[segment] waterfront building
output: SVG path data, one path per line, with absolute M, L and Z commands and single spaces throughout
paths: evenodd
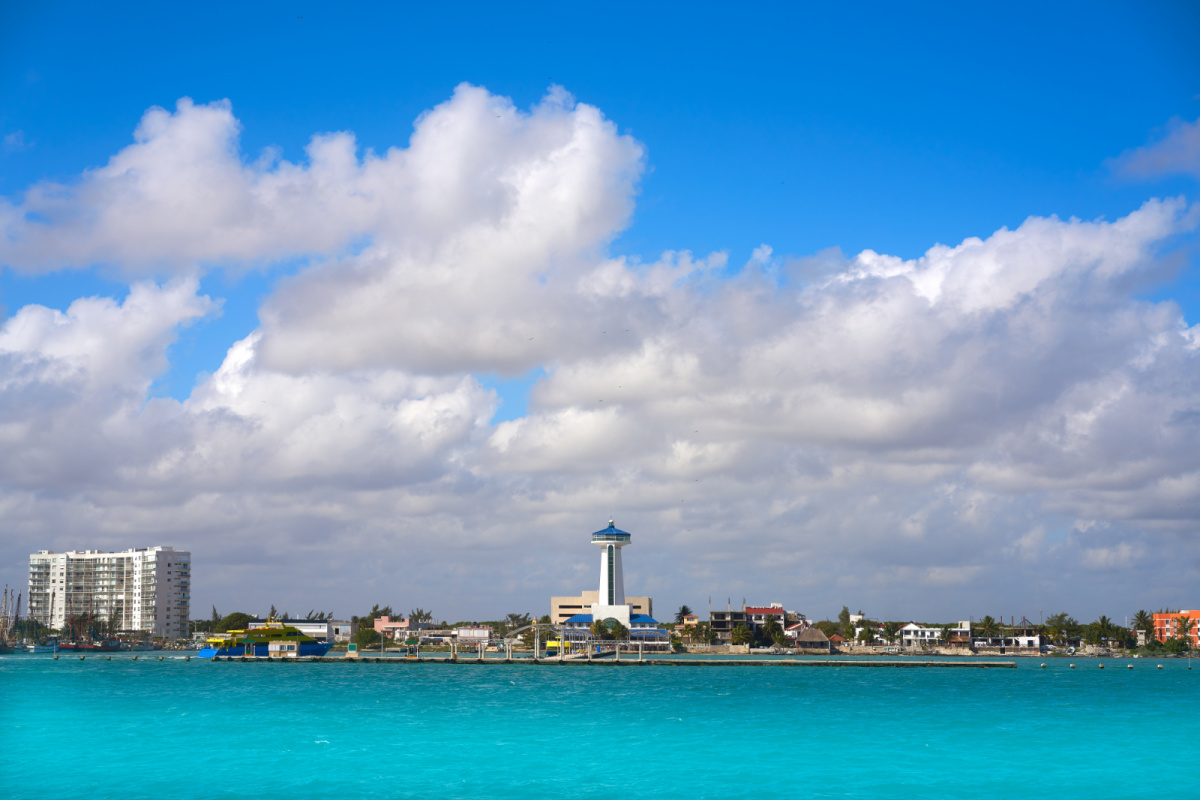
M 1200 610 L 1184 610 L 1179 612 L 1161 613 L 1155 613 L 1153 617 L 1154 635 L 1157 640 L 1163 643 L 1172 638 L 1183 638 L 1185 634 L 1192 647 L 1200 646 Z M 1180 618 L 1186 615 L 1190 619 L 1189 631 L 1184 632 Z
M 590 613 L 592 606 L 598 604 L 600 599 L 600 592 L 596 590 L 583 590 L 579 596 L 551 596 L 551 621 L 555 624 L 561 624 L 575 615 Z M 625 596 L 625 602 L 630 606 L 632 615 L 644 615 L 653 617 L 652 598 L 648 596 L 642 597 Z
M 796 636 L 795 644 L 796 648 L 804 651 L 823 652 L 831 654 L 833 645 L 823 632 L 814 627 L 807 627 Z
M 437 627 L 435 623 L 429 622 L 417 622 L 407 618 L 394 619 L 388 616 L 382 616 L 374 619 L 374 629 L 378 634 L 389 636 L 394 639 L 405 638 L 410 632 L 429 631 Z
M 719 642 L 727 644 L 731 641 L 733 630 L 740 625 L 746 625 L 750 627 L 746 611 L 735 611 L 730 608 L 725 611 L 709 611 L 710 629 Z
M 869 644 L 884 643 L 884 627 L 882 623 L 870 621 L 860 618 L 854 630 L 853 642 L 858 643 Z M 863 632 L 869 627 L 868 632 L 870 637 L 865 643 L 863 640 Z
M 598 590 L 594 595 L 594 601 L 589 603 L 581 602 L 591 598 L 586 590 L 580 597 L 580 611 L 566 618 L 562 619 L 563 606 L 575 604 L 556 604 L 555 601 L 574 598 L 552 598 L 552 621 L 562 625 L 568 638 L 584 637 L 594 621 L 616 621 L 629 630 L 631 639 L 661 642 L 667 641 L 666 632 L 653 617 L 637 608 L 625 597 L 621 550 L 631 542 L 631 534 L 616 528 L 611 518 L 607 528 L 592 533 L 591 542 L 601 548 L 601 559 Z M 652 609 L 651 598 L 636 598 L 643 601 L 647 610 Z
M 930 646 L 936 645 L 941 637 L 941 628 L 923 626 L 916 623 L 910 622 L 899 629 L 898 634 L 901 644 L 905 647 Z
M 998 634 L 989 636 L 971 634 L 970 638 L 972 645 L 976 647 L 1007 647 L 1040 648 L 1042 640 L 1039 626 L 1023 617 L 1021 621 L 1006 625 L 1001 622 Z M 959 622 L 960 628 L 967 627 L 969 632 L 969 622 Z
M 641 640 L 649 642 L 666 642 L 668 638 L 665 630 L 660 629 L 658 621 L 647 615 L 632 615 L 628 627 L 629 633 L 629 638 L 634 641 Z M 593 616 L 589 614 L 579 614 L 563 623 L 562 627 L 568 640 L 580 640 L 584 638 L 590 629 L 593 621 Z
M 488 644 L 493 637 L 493 629 L 489 626 L 460 626 L 454 630 L 454 637 L 458 644 L 463 645 L 469 645 Z
M 923 646 L 933 646 L 938 644 L 970 643 L 971 621 L 960 621 L 950 629 L 950 642 L 942 642 L 942 630 L 940 626 L 935 627 L 925 626 L 910 622 L 901 628 L 898 633 L 902 645 L 906 647 Z M 1027 637 L 1025 629 L 1021 629 L 1018 633 L 1017 639 L 1026 643 L 1036 632 Z M 1037 646 L 1022 644 L 1017 646 Z
M 776 622 L 782 629 L 786 628 L 786 614 L 781 603 L 772 603 L 765 607 L 748 606 L 744 608 L 749 623 L 756 631 L 770 621 Z
M 729 643 L 732 637 L 732 631 L 741 624 L 756 632 L 770 621 L 774 621 L 786 632 L 788 628 L 789 612 L 785 612 L 782 603 L 775 603 L 760 607 L 743 605 L 741 611 L 733 610 L 731 606 L 725 611 L 709 611 L 710 628 L 720 642 Z M 791 619 L 801 622 L 806 622 L 803 615 L 790 611 Z
M 145 632 L 157 637 L 180 638 L 188 635 L 190 610 L 190 554 L 165 545 L 114 552 L 95 550 L 67 551 L 62 554 L 43 549 L 29 556 L 28 612 L 31 619 L 54 629 L 64 629 L 70 620 L 86 618 L 91 622 L 116 620 L 116 628 L 124 632 Z

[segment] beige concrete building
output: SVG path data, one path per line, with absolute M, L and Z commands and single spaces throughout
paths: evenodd
M 551 608 L 550 615 L 552 624 L 561 624 L 571 617 L 578 614 L 591 614 L 593 605 L 600 604 L 599 590 L 584 590 L 580 596 L 555 596 L 551 598 Z M 653 618 L 652 597 L 636 597 L 624 596 L 624 602 L 631 606 L 632 615 L 644 614 Z

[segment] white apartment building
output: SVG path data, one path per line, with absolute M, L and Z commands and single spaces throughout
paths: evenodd
M 44 549 L 30 555 L 28 598 L 29 617 L 56 629 L 63 629 L 71 617 L 90 617 L 96 620 L 119 618 L 121 631 L 142 631 L 169 638 L 186 637 L 189 627 L 190 597 L 190 552 L 175 551 L 172 547 L 155 546 L 110 553 L 98 550 L 70 551 L 58 554 Z

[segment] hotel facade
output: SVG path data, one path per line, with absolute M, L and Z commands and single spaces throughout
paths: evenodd
M 34 620 L 55 629 L 63 629 L 71 618 L 89 617 L 95 620 L 117 619 L 119 631 L 144 632 L 157 637 L 178 638 L 187 636 L 190 612 L 190 553 L 162 546 L 113 552 L 88 550 L 59 553 L 43 550 L 29 556 L 28 614 Z
M 1186 638 L 1192 648 L 1200 646 L 1200 610 L 1184 610 L 1172 613 L 1160 612 L 1153 615 L 1154 636 L 1158 641 L 1164 643 L 1171 638 Z M 1184 629 L 1182 617 L 1187 617 L 1187 630 Z

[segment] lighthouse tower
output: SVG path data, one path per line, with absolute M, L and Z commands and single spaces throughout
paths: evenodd
M 614 522 L 611 518 L 607 528 L 593 533 L 591 538 L 593 543 L 601 548 L 601 563 L 598 602 L 591 607 L 593 620 L 600 621 L 610 618 L 616 619 L 628 628 L 630 624 L 631 606 L 626 604 L 625 599 L 621 553 L 622 548 L 630 544 L 631 538 L 629 533 L 615 528 Z

